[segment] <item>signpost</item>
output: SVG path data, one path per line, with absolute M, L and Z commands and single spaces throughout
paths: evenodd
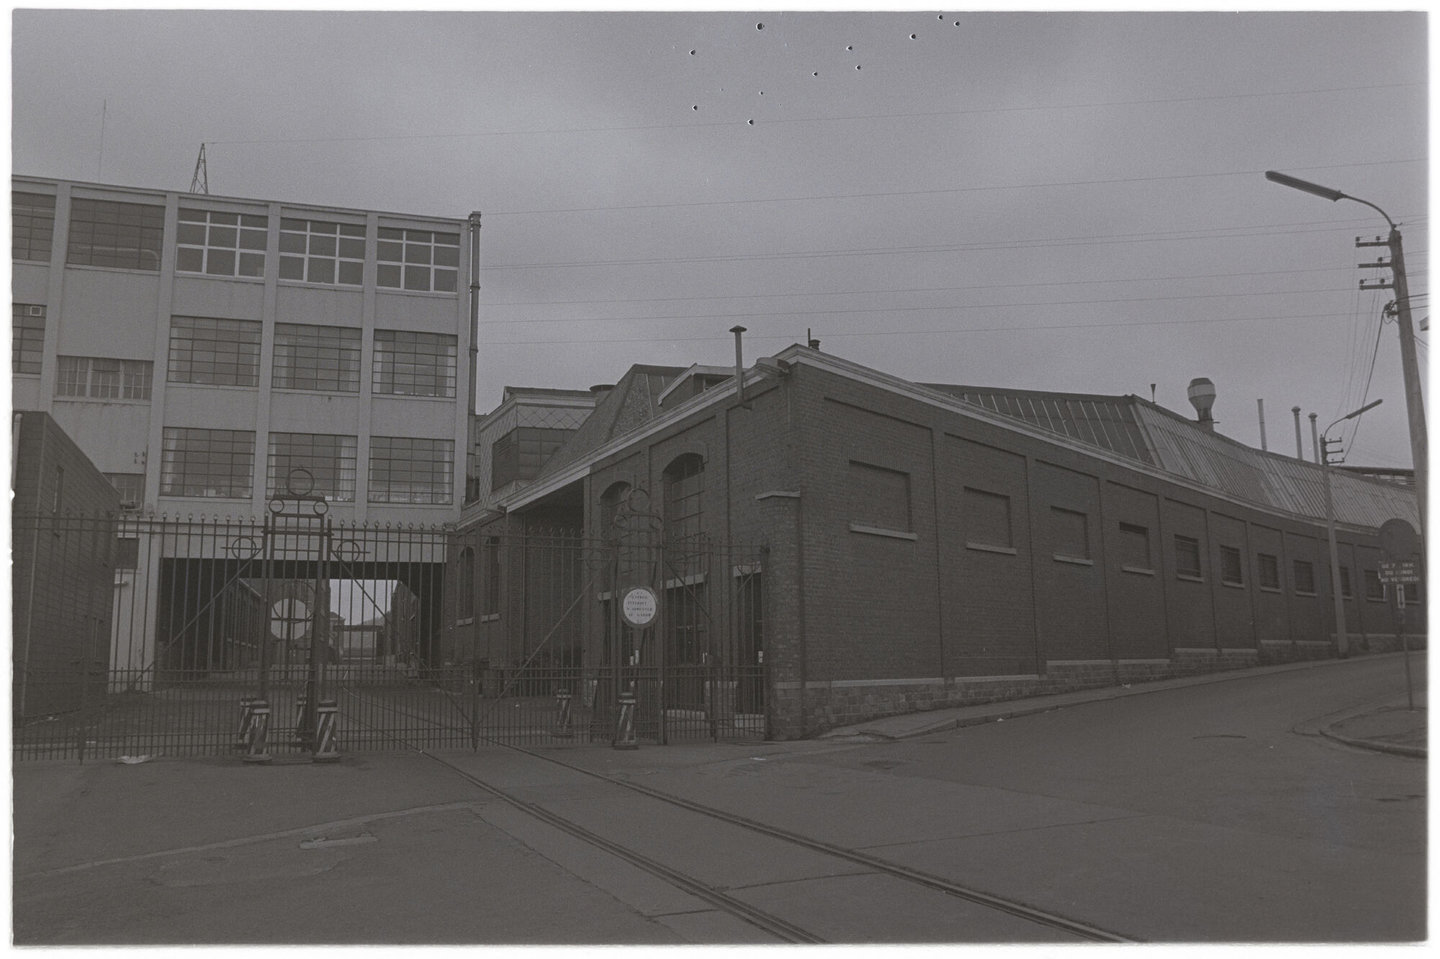
M 1378 577 L 1382 583 L 1393 585 L 1391 592 L 1394 597 L 1392 604 L 1396 626 L 1397 638 L 1403 648 L 1409 710 L 1414 711 L 1413 683 L 1408 638 L 1404 629 L 1404 584 L 1420 582 L 1419 538 L 1415 530 L 1407 521 L 1398 518 L 1386 521 L 1379 529 L 1378 537 L 1382 551 L 1387 558 L 1379 562 Z

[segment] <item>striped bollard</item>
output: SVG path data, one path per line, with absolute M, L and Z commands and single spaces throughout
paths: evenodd
M 555 736 L 561 738 L 570 738 L 574 735 L 571 726 L 571 692 L 565 689 L 561 689 L 556 692 L 558 711 L 557 723 L 554 732 Z
M 616 737 L 612 744 L 613 748 L 620 749 L 638 749 L 634 726 L 634 713 L 636 702 L 634 692 L 622 692 L 619 697 L 620 710 L 617 722 Z
M 241 719 L 240 724 L 233 747 L 237 750 L 245 749 L 249 743 L 250 731 L 254 721 L 254 706 L 259 700 L 255 697 L 242 697 L 240 701 L 241 711 Z
M 336 723 L 338 712 L 338 706 L 336 700 L 321 700 L 317 708 L 316 748 L 313 757 L 314 762 L 328 762 L 337 761 L 340 757 L 336 743 Z
M 308 701 L 307 695 L 302 692 L 296 700 L 293 739 L 295 743 L 305 743 L 308 738 L 308 732 L 305 727 L 305 714 Z
M 243 761 L 249 763 L 268 763 L 272 758 L 267 750 L 268 729 L 270 722 L 270 705 L 264 700 L 254 700 L 251 705 L 252 718 L 249 729 L 249 736 Z

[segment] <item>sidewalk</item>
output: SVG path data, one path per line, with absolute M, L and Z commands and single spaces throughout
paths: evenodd
M 1260 674 L 1331 666 L 1344 661 L 1331 659 L 1227 671 L 1148 683 L 1091 689 L 1069 693 L 904 714 L 877 719 L 821 733 L 819 740 L 865 742 L 909 739 L 948 730 L 1010 719 L 1075 705 L 1232 680 Z M 1413 712 L 1405 700 L 1372 704 L 1336 717 L 1326 717 L 1307 730 L 1350 745 L 1421 758 L 1428 757 L 1428 721 L 1423 653 L 1421 656 Z M 1381 654 L 1399 657 L 1399 653 Z

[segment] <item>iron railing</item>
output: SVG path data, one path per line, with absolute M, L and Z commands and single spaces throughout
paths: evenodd
M 534 745 L 612 742 L 619 733 L 622 695 L 633 696 L 632 733 L 640 743 L 762 738 L 766 733 L 761 554 L 688 537 L 684 542 L 591 540 L 566 532 L 493 535 L 452 529 L 237 520 L 183 520 L 125 514 L 104 517 L 16 516 L 13 722 L 15 759 L 230 755 L 246 747 L 247 716 L 257 700 L 268 706 L 267 750 L 276 755 L 313 753 L 320 746 L 317 710 L 326 703 L 341 752 L 401 748 L 474 748 L 488 741 Z M 639 627 L 623 618 L 618 598 L 640 585 L 658 599 L 654 621 Z

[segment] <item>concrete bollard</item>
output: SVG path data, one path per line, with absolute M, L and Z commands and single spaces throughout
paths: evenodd
M 268 702 L 256 699 L 251 706 L 252 719 L 249 730 L 249 736 L 243 761 L 249 763 L 268 763 L 272 758 L 268 752 L 268 732 L 271 711 Z

